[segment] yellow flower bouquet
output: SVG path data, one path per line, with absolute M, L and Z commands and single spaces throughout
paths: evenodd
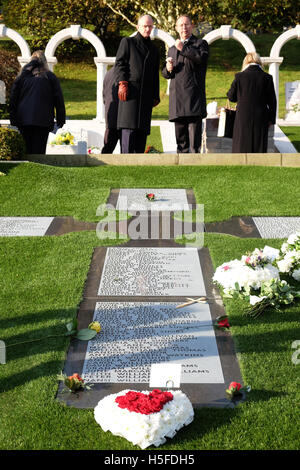
M 74 136 L 68 131 L 58 134 L 57 135 L 55 139 L 50 143 L 53 145 L 74 145 Z

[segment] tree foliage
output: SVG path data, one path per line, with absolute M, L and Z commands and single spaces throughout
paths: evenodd
M 134 24 L 139 16 L 143 14 L 149 14 L 155 19 L 156 25 L 160 28 L 173 34 L 177 17 L 184 13 L 189 14 L 198 26 L 207 21 L 213 29 L 225 24 L 229 24 L 233 27 L 243 30 L 250 31 L 274 32 L 281 31 L 283 27 L 295 26 L 300 21 L 299 4 L 299 0 L 214 0 L 192 1 L 184 2 L 177 0 L 168 0 L 164 1 L 154 0 L 135 0 L 131 1 L 125 0 L 102 0 L 112 11 L 130 24 Z M 131 10 L 127 13 L 130 4 Z
M 72 24 L 79 24 L 83 27 L 90 29 L 102 40 L 112 36 L 113 31 L 119 34 L 122 27 L 135 26 L 140 15 L 149 14 L 153 17 L 157 27 L 174 35 L 176 19 L 183 13 L 189 14 L 200 31 L 203 24 L 208 23 L 211 28 L 216 28 L 224 24 L 229 24 L 243 31 L 281 32 L 283 27 L 290 27 L 300 22 L 299 0 L 201 0 L 188 0 L 184 2 L 177 0 L 38 0 L 0 0 L 6 25 L 28 36 L 33 38 L 33 46 L 44 48 L 49 39 L 58 31 Z
M 222 24 L 230 24 L 235 28 L 248 31 L 275 32 L 280 32 L 285 27 L 293 27 L 300 22 L 299 5 L 299 0 L 224 0 L 219 2 L 222 14 L 218 21 Z
M 32 48 L 44 48 L 51 37 L 60 30 L 66 28 L 72 24 L 79 24 L 83 27 L 91 30 L 101 39 L 107 37 L 108 33 L 112 32 L 117 29 L 117 24 L 121 20 L 116 21 L 116 16 L 102 1 L 86 0 L 2 0 L 4 21 L 6 25 L 30 37 Z
M 189 14 L 196 25 L 207 20 L 206 15 L 209 11 L 209 18 L 213 17 L 215 12 L 218 10 L 218 0 L 213 0 L 200 2 L 195 0 L 191 0 L 187 2 L 183 2 L 176 0 L 168 0 L 164 1 L 154 0 L 146 0 L 148 1 L 136 0 L 131 1 L 125 0 L 104 0 L 104 3 L 116 14 L 132 25 L 136 24 L 139 17 L 145 14 L 148 14 L 152 16 L 157 27 L 168 32 L 172 35 L 176 34 L 175 29 L 176 19 L 182 14 Z

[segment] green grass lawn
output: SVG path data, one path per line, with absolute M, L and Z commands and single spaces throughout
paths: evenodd
M 285 215 L 299 215 L 300 188 L 299 184 L 300 168 L 230 167 L 163 167 L 124 167 L 110 166 L 62 168 L 30 163 L 12 166 L 0 163 L 0 170 L 8 174 L 0 179 L 0 197 L 1 203 L 0 216 L 72 216 L 77 219 L 89 221 L 97 221 L 96 211 L 98 206 L 106 201 L 111 188 L 126 187 L 163 187 L 193 188 L 198 204 L 204 204 L 206 222 L 222 221 L 232 216 L 251 215 L 255 216 L 264 215 L 274 216 Z
M 74 318 L 81 299 L 93 249 L 101 243 L 94 232 L 79 232 L 56 237 L 16 237 L 0 238 L 0 287 L 1 291 L 0 314 L 0 337 L 7 344 L 7 364 L 0 366 L 1 405 L 0 410 L 0 448 L 13 450 L 62 449 L 128 450 L 137 449 L 124 439 L 103 432 L 94 419 L 92 410 L 83 410 L 67 407 L 55 401 L 58 382 L 56 377 L 63 367 L 69 342 L 65 337 L 57 338 L 16 346 L 9 345 L 65 332 L 64 324 Z M 97 220 L 95 214 L 98 204 L 105 202 L 110 188 L 151 186 L 193 188 L 198 202 L 205 204 L 206 221 L 223 220 L 233 215 L 299 215 L 299 169 L 250 167 L 193 167 L 171 168 L 135 167 L 56 168 L 42 165 L 24 164 L 10 168 L 2 164 L 0 170 L 8 173 L 0 179 L 1 202 L 0 216 L 36 215 L 70 215 L 83 220 Z M 252 387 L 247 401 L 233 409 L 220 409 L 206 408 L 196 410 L 194 421 L 157 450 L 194 450 L 299 449 L 299 366 L 292 363 L 292 343 L 300 338 L 299 317 L 299 304 L 286 308 L 279 313 L 269 312 L 255 321 L 243 315 L 244 303 L 226 300 L 225 305 L 232 326 L 231 331 L 236 345 L 244 382 Z M 206 234 L 204 243 L 209 249 L 215 267 L 265 244 L 280 248 L 281 240 L 240 239 L 229 236 Z M 105 244 L 113 244 L 115 240 L 107 240 Z

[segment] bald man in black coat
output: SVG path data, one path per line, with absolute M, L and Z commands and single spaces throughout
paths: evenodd
M 119 101 L 117 127 L 122 130 L 121 140 L 122 153 L 144 153 L 147 136 L 150 134 L 152 110 L 154 106 L 158 105 L 160 101 L 159 94 L 159 54 L 157 49 L 151 41 L 150 36 L 153 26 L 153 21 L 150 15 L 144 15 L 139 19 L 137 27 L 138 31 L 136 35 L 132 37 L 126 37 L 121 40 L 116 56 L 115 69 L 115 78 L 118 84 L 118 91 Z

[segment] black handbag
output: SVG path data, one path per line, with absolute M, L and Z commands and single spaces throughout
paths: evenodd
M 231 108 L 225 108 L 226 117 L 225 124 L 224 137 L 231 138 L 233 137 L 233 131 L 235 118 L 236 114 L 236 110 Z

